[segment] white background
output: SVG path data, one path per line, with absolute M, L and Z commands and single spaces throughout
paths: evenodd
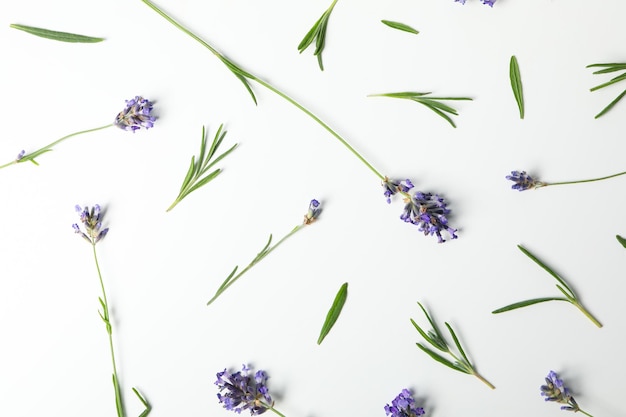
M 464 6 L 451 0 L 339 1 L 329 21 L 322 73 L 311 51 L 296 51 L 302 37 L 330 4 L 330 0 L 291 1 L 277 0 L 162 0 L 156 3 L 247 70 L 289 94 L 330 124 L 386 176 L 412 179 L 418 190 L 440 193 L 449 202 L 451 226 L 458 228 L 459 239 L 441 244 L 399 220 L 403 202 L 386 203 L 378 179 L 320 126 L 287 102 L 259 85 L 253 85 L 260 104 L 256 107 L 239 81 L 207 50 L 164 20 L 140 1 L 27 0 L 0 4 L 1 163 L 10 162 L 21 149 L 32 151 L 70 133 L 110 123 L 128 99 L 140 94 L 155 102 L 156 127 L 134 134 L 113 128 L 72 138 L 39 158 L 40 167 L 25 163 L 0 170 L 1 213 L 0 218 L 0 416 L 115 416 L 106 331 L 97 313 L 100 290 L 89 245 L 73 233 L 74 205 L 103 205 L 110 233 L 97 247 L 111 308 L 120 377 L 129 417 L 142 410 L 130 387 L 137 386 L 153 405 L 151 416 L 231 416 L 216 400 L 215 373 L 225 368 L 238 370 L 243 362 L 267 371 L 277 408 L 289 417 L 384 416 L 384 408 L 404 387 L 412 389 L 429 417 L 552 416 L 562 413 L 556 404 L 544 403 L 538 389 L 549 370 L 558 371 L 583 409 L 598 417 L 623 416 L 626 251 L 614 237 L 626 233 L 624 178 L 517 193 L 504 178 L 512 170 L 525 170 L 547 182 L 597 177 L 626 170 L 623 102 L 597 121 L 593 116 L 624 89 L 619 85 L 592 93 L 588 89 L 611 78 L 593 74 L 586 64 L 625 61 L 625 1 L 499 0 L 493 8 L 471 0 Z M 416 303 L 420 300 L 440 323 L 451 322 L 479 371 L 497 387 L 493 391 L 476 379 L 436 364 L 414 345 L 421 339 L 408 319 L 427 325 Z M 219 164 L 225 172 L 169 212 L 192 155 L 197 154 L 203 124 L 212 138 L 221 122 L 228 131 L 223 147 L 241 146 Z M 521 243 L 561 274 L 605 327 L 598 329 L 570 304 L 551 302 L 493 316 L 491 310 L 522 299 L 559 295 L 553 279 L 516 249 Z M 272 234 L 279 239 L 301 221 L 311 198 L 319 199 L 325 208 L 318 222 L 301 231 L 248 272 L 210 307 L 204 305 L 234 266 L 245 267 Z M 366 95 L 398 91 L 431 91 L 438 96 L 471 96 L 475 101 L 455 103 L 457 130 L 419 103 Z M 11 22 L 107 38 L 100 44 L 69 44 L 43 39 L 9 28 Z M 350 295 L 337 323 L 321 346 L 315 344 L 325 315 L 341 283 L 348 281 Z M 509 82 L 509 58 L 519 58 L 527 115 L 520 120 Z M 382 25 L 381 19 L 400 21 L 421 31 L 416 36 Z

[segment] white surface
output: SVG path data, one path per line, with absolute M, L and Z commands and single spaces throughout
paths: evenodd
M 592 117 L 622 91 L 623 84 L 590 94 L 589 88 L 609 79 L 584 67 L 595 62 L 624 62 L 625 1 L 499 0 L 493 9 L 471 0 L 464 7 L 450 0 L 339 1 L 330 19 L 322 73 L 310 49 L 299 55 L 296 44 L 331 1 L 159 1 L 159 5 L 246 69 L 293 96 L 336 129 L 383 173 L 397 179 L 411 178 L 419 190 L 441 193 L 448 201 L 460 239 L 440 245 L 398 220 L 403 203 L 386 204 L 378 179 L 318 125 L 284 100 L 254 84 L 260 105 L 254 106 L 240 82 L 210 53 L 137 0 L 100 2 L 30 0 L 0 5 L 1 162 L 9 161 L 20 149 L 33 150 L 67 134 L 110 122 L 128 99 L 138 94 L 154 100 L 159 119 L 154 129 L 134 134 L 113 129 L 73 138 L 39 158 L 40 168 L 25 163 L 2 170 L 0 317 L 0 416 L 115 416 L 106 333 L 97 314 L 99 287 L 89 246 L 72 233 L 75 204 L 103 204 L 110 233 L 97 247 L 112 310 L 120 378 L 130 417 L 141 410 L 130 389 L 136 385 L 154 406 L 151 416 L 230 416 L 216 400 L 215 372 L 247 363 L 267 371 L 277 408 L 289 417 L 384 416 L 383 408 L 405 387 L 412 389 L 429 416 L 553 416 L 562 413 L 556 404 L 544 403 L 538 389 L 550 369 L 560 373 L 582 407 L 597 417 L 623 415 L 626 255 L 613 236 L 626 233 L 624 179 L 517 193 L 504 178 L 513 169 L 524 169 L 546 181 L 583 179 L 626 170 L 623 102 L 598 121 Z M 408 318 L 426 326 L 416 301 L 424 302 L 439 322 L 450 321 L 481 373 L 498 387 L 493 392 L 473 377 L 454 372 L 431 360 L 414 345 L 421 340 Z M 213 135 L 221 122 L 228 130 L 224 146 L 239 142 L 241 147 L 220 163 L 224 174 L 165 214 L 178 190 L 191 156 L 197 152 L 202 124 Z M 563 275 L 605 327 L 599 330 L 571 305 L 553 302 L 495 316 L 489 311 L 518 300 L 558 294 L 552 278 L 517 250 L 521 243 Z M 279 238 L 300 222 L 313 196 L 324 202 L 323 216 L 255 266 L 210 307 L 204 305 L 234 265 L 246 266 L 272 233 Z M 420 104 L 385 98 L 366 98 L 368 94 L 411 90 L 475 98 L 458 104 L 457 130 Z M 8 28 L 11 22 L 108 38 L 100 44 L 80 45 L 53 42 Z M 321 346 L 316 346 L 317 335 L 337 289 L 349 281 L 349 296 L 341 317 Z M 520 120 L 508 79 L 509 56 L 519 59 L 526 104 L 526 120 Z M 380 19 L 400 21 L 421 30 L 417 36 L 387 28 Z

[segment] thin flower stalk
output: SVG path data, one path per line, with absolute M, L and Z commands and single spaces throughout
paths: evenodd
M 295 227 L 286 235 L 273 245 L 271 245 L 272 241 L 272 235 L 270 234 L 268 241 L 263 248 L 247 266 L 238 273 L 237 272 L 239 267 L 237 265 L 220 286 L 212 298 L 207 302 L 207 306 L 211 304 L 225 291 L 250 269 L 273 251 L 286 240 L 304 227 L 313 223 L 318 217 L 321 212 L 321 205 L 319 201 L 312 199 L 309 205 L 309 208 L 303 222 Z
M 175 20 L 149 0 L 143 0 L 141 1 L 180 30 L 198 42 L 206 48 L 225 64 L 230 71 L 242 82 L 255 103 L 257 103 L 256 97 L 248 81 L 253 81 L 271 91 L 284 99 L 299 109 L 315 121 L 333 136 L 355 156 L 382 181 L 385 177 L 375 168 L 353 147 L 340 135 L 328 125 L 313 113 L 298 102 L 271 84 L 256 76 L 251 73 L 244 70 L 223 55 L 215 48 Z
M 536 189 L 549 186 L 577 184 L 595 182 L 615 178 L 626 174 L 626 171 L 610 175 L 595 178 L 571 181 L 551 182 L 546 182 L 535 179 L 526 173 L 526 171 L 512 171 L 511 174 L 506 176 L 506 179 L 515 183 L 510 187 L 519 191 L 523 191 L 531 189 Z
M 102 228 L 102 212 L 100 206 L 96 204 L 93 208 L 76 206 L 76 211 L 80 213 L 80 220 L 83 226 L 83 229 L 76 223 L 72 225 L 75 232 L 91 245 L 102 294 L 99 300 L 102 310 L 98 312 L 105 325 L 113 370 L 112 379 L 114 388 L 116 409 L 118 417 L 125 417 L 125 413 L 124 409 L 115 356 L 115 352 L 113 340 L 113 331 L 110 316 L 109 304 L 99 263 L 96 250 L 96 245 L 108 232 L 109 228 Z M 151 406 L 143 396 L 133 386 L 132 390 L 146 409 L 138 417 L 147 417 L 151 410 Z
M 113 123 L 98 127 L 69 134 L 53 142 L 34 151 L 26 153 L 25 149 L 18 153 L 15 159 L 7 163 L 0 165 L 0 169 L 13 165 L 29 161 L 36 165 L 39 165 L 35 158 L 52 151 L 55 146 L 73 137 L 84 134 L 101 130 L 115 126 L 128 131 L 135 131 L 143 128 L 148 129 L 153 127 L 156 117 L 151 114 L 153 107 L 152 102 L 140 96 L 134 98 L 126 101 L 126 107 L 118 114 Z
M 492 311 L 493 314 L 497 314 L 508 311 L 532 305 L 549 301 L 564 301 L 573 305 L 577 308 L 594 324 L 600 329 L 603 325 L 583 306 L 579 298 L 572 288 L 566 283 L 564 279 L 529 251 L 520 245 L 517 247 L 528 257 L 552 276 L 557 281 L 556 288 L 562 293 L 564 297 L 547 297 L 532 299 L 514 303 Z
M 441 352 L 452 357 L 452 361 L 420 343 L 415 343 L 418 347 L 436 361 L 450 368 L 460 372 L 474 376 L 490 388 L 495 389 L 494 385 L 477 372 L 476 368 L 471 362 L 465 352 L 456 334 L 449 323 L 444 323 L 450 334 L 459 353 L 454 353 L 438 327 L 422 304 L 418 302 L 418 304 L 425 315 L 433 330 L 425 331 L 411 318 L 411 322 L 420 335 L 432 346 Z

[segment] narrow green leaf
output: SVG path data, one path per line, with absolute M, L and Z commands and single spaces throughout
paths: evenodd
M 461 354 L 467 366 L 472 367 L 471 363 L 465 353 L 454 331 L 450 325 L 449 323 L 445 322 L 445 324 L 448 329 L 449 333 L 450 333 L 457 348 Z
M 308 48 L 316 37 L 318 32 L 320 23 L 325 15 L 322 15 L 316 22 L 313 26 L 306 34 L 299 44 L 298 47 L 299 52 L 301 53 Z
M 616 235 L 616 238 L 621 245 L 625 248 L 626 248 L 626 239 L 625 239 L 619 235 Z
M 190 165 L 186 175 L 184 179 L 179 192 L 182 193 L 189 184 L 191 180 L 195 170 L 195 158 L 196 157 L 192 156 Z
M 40 28 L 16 24 L 10 24 L 10 27 L 16 29 L 26 32 L 39 37 L 60 41 L 74 43 L 95 43 L 103 41 L 104 38 L 93 37 L 70 33 L 56 31 Z
M 527 256 L 556 279 L 559 283 L 569 291 L 572 298 L 576 299 L 575 293 L 573 291 L 563 279 L 555 272 L 549 267 L 541 261 L 529 251 L 520 245 L 517 245 L 520 250 Z
M 623 73 L 613 78 L 607 82 L 604 83 L 591 88 L 590 91 L 593 92 L 597 90 L 601 89 L 616 83 L 626 79 L 626 73 Z
M 457 110 L 445 104 L 431 99 L 427 97 L 417 98 L 413 99 L 413 100 L 426 106 L 432 108 L 436 108 L 440 110 L 454 115 L 458 115 Z
M 317 344 L 320 345 L 326 336 L 330 331 L 334 325 L 338 318 L 341 312 L 347 298 L 348 283 L 346 281 L 340 288 L 336 295 L 331 307 L 328 312 L 324 323 L 317 341 Z
M 434 339 L 429 336 L 412 318 L 410 320 L 413 325 L 415 328 L 426 341 L 435 347 L 440 350 L 442 350 L 438 344 L 434 341 Z
M 140 394 L 136 388 L 132 387 L 132 390 L 139 399 L 144 406 L 145 408 L 143 412 L 138 416 L 140 417 L 147 417 L 149 414 L 152 408 L 151 406 L 144 397 Z
M 419 348 L 430 356 L 435 360 L 455 370 L 465 373 L 469 373 L 467 370 L 452 362 L 446 359 L 437 353 L 425 347 L 419 343 L 415 343 Z
M 593 118 L 597 119 L 605 114 L 615 106 L 626 94 L 626 90 L 625 90 L 619 95 L 608 105 L 599 113 Z
M 394 29 L 395 29 L 415 34 L 419 34 L 419 31 L 410 26 L 400 22 L 394 21 L 385 20 L 381 20 L 382 23 Z
M 520 119 L 524 119 L 524 104 L 521 77 L 518 62 L 515 56 L 513 55 L 510 60 L 510 80 L 513 93 L 519 109 Z
M 492 314 L 496 314 L 516 309 L 531 305 L 549 301 L 570 301 L 566 299 L 558 297 L 548 297 L 544 298 L 540 298 L 523 301 L 511 304 L 493 311 L 492 310 Z

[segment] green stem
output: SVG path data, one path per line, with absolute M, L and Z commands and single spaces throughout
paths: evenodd
M 300 224 L 291 230 L 288 234 L 283 237 L 276 243 L 260 254 L 247 266 L 220 288 L 216 293 L 207 303 L 208 306 L 213 302 L 227 289 L 244 274 L 251 268 L 259 262 L 266 256 L 279 246 L 283 242 L 288 238 L 294 234 L 305 226 L 305 224 Z
M 592 415 L 583 410 L 579 408 L 577 411 L 580 412 L 589 417 L 593 417 Z
M 485 384 L 492 389 L 495 389 L 495 386 L 486 379 L 474 369 L 473 365 L 464 359 L 457 357 L 448 347 L 447 353 L 454 358 L 454 359 L 458 364 L 462 364 L 468 372 L 476 377 Z
M 543 183 L 542 186 L 559 185 L 575 184 L 579 183 L 583 183 L 599 181 L 616 177 L 621 176 L 626 174 L 626 171 L 607 176 L 597 178 L 582 180 L 573 181 L 557 182 L 547 183 Z
M 118 417 L 124 417 L 124 412 L 122 403 L 121 390 L 120 390 L 116 364 L 114 348 L 112 336 L 112 328 L 109 315 L 109 308 L 106 293 L 100 268 L 97 256 L 95 243 L 92 243 L 93 254 L 97 270 L 102 292 L 103 314 L 103 320 L 105 321 L 109 342 L 110 351 L 113 370 L 113 378 L 115 391 L 116 405 Z
M 269 407 L 269 410 L 273 411 L 276 414 L 281 417 L 286 417 L 286 416 L 277 410 L 272 406 L 273 407 Z M 582 411 L 581 409 L 580 411 Z
M 583 305 L 576 301 L 572 301 L 572 305 L 573 304 L 588 318 L 599 328 L 603 327 L 603 325 L 587 310 L 583 307 Z
M 492 384 L 481 375 L 478 373 L 474 371 L 473 374 L 476 377 L 481 381 L 491 388 L 491 389 L 495 389 L 495 386 Z
M 209 50 L 223 62 L 238 78 L 245 77 L 256 82 L 288 101 L 306 114 L 319 124 L 337 139 L 352 153 L 372 171 L 376 175 L 383 181 L 385 177 L 377 170 L 344 139 L 329 126 L 310 111 L 293 99 L 267 82 L 243 70 L 230 61 L 209 44 L 169 16 L 149 0 L 141 0 L 148 6 L 172 24 L 198 42 Z M 235 73 L 234 69 L 238 70 Z
M 30 161 L 36 164 L 34 158 L 46 152 L 51 151 L 54 146 L 72 137 L 82 134 L 96 131 L 104 129 L 112 126 L 115 124 L 109 124 L 107 125 L 91 129 L 81 131 L 70 134 L 59 139 L 35 151 L 25 155 L 21 158 L 10 162 L 0 166 L 0 170 L 1 169 L 14 164 Z

